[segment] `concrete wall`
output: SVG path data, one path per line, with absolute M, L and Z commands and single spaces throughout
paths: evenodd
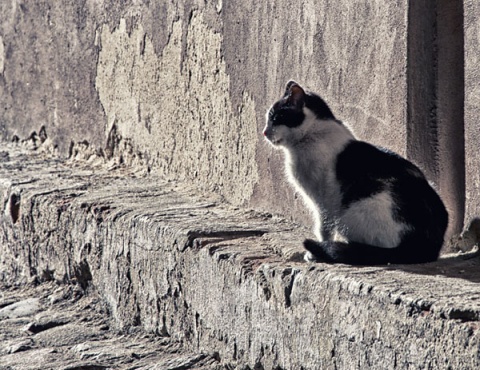
M 286 81 L 292 77 L 321 94 L 331 106 L 337 116 L 350 124 L 360 138 L 388 147 L 416 161 L 440 190 L 452 213 L 452 234 L 461 231 L 465 206 L 468 223 L 480 212 L 475 182 L 479 178 L 477 146 L 479 126 L 475 119 L 475 91 L 478 79 L 476 53 L 478 7 L 474 1 L 465 2 L 466 119 L 464 147 L 462 115 L 457 115 L 463 106 L 463 74 L 452 73 L 458 53 L 459 37 L 449 37 L 454 31 L 462 36 L 462 3 L 441 1 L 336 1 L 305 0 L 301 2 L 233 2 L 167 1 L 163 2 L 65 1 L 18 1 L 0 3 L 0 130 L 2 139 L 25 138 L 45 127 L 40 138 L 61 155 L 116 156 L 128 164 L 141 165 L 150 172 L 172 180 L 192 182 L 203 191 L 220 193 L 229 202 L 285 215 L 309 224 L 310 220 L 298 198 L 285 183 L 281 156 L 269 148 L 260 136 L 265 110 L 280 94 Z M 451 3 L 456 4 L 453 20 L 449 18 Z M 451 111 L 457 119 L 453 123 Z
M 480 2 L 473 0 L 466 0 L 464 9 L 465 19 L 465 136 L 466 180 L 466 209 L 465 226 L 469 228 L 476 233 L 477 237 L 480 236 L 480 226 L 479 222 L 480 212 L 480 124 L 480 27 L 479 19 L 480 13 Z

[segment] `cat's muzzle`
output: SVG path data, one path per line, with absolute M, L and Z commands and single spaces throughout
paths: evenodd
M 267 127 L 263 130 L 263 134 L 266 140 L 272 144 L 275 145 L 277 145 L 281 140 L 276 138 L 275 135 L 273 128 Z

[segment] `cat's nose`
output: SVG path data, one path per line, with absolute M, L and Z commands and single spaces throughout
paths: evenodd
M 263 131 L 263 135 L 266 136 L 267 136 L 267 131 L 265 128 Z

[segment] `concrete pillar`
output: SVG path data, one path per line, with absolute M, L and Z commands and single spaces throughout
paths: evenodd
M 480 14 L 480 2 L 477 0 L 464 0 L 464 24 L 465 46 L 465 147 L 466 169 L 466 199 L 465 228 L 470 230 L 473 235 L 471 235 L 477 243 L 480 239 L 480 124 L 480 24 L 479 20 Z
M 464 106 L 464 86 L 463 5 L 462 1 L 440 0 L 410 1 L 409 12 L 408 49 L 408 69 L 407 73 L 408 85 L 407 155 L 424 169 L 429 179 L 434 182 L 449 210 L 450 220 L 447 239 L 462 232 L 465 207 L 465 175 Z

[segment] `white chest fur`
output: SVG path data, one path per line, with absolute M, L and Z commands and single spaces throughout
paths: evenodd
M 315 231 L 319 230 L 322 223 L 327 222 L 334 223 L 340 215 L 341 205 L 341 196 L 340 187 L 336 178 L 335 166 L 337 156 L 354 137 L 347 127 L 333 120 L 325 121 L 318 121 L 311 117 L 309 121 L 303 123 L 301 131 L 293 134 L 302 139 L 294 141 L 292 145 L 284 147 L 287 173 L 288 179 L 302 196 L 306 204 L 313 214 L 316 222 Z M 316 236 L 321 240 L 321 235 Z

